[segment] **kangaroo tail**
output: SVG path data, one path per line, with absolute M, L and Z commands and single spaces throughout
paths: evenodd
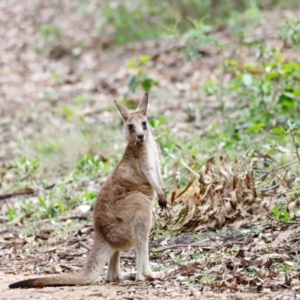
M 105 241 L 103 237 L 95 234 L 95 240 L 92 248 L 85 265 L 78 273 L 72 274 L 65 274 L 53 276 L 38 278 L 29 279 L 13 283 L 9 285 L 9 288 L 42 288 L 48 286 L 63 286 L 84 285 L 88 285 L 92 283 L 97 279 L 106 263 L 107 263 L 114 252 L 114 249 Z

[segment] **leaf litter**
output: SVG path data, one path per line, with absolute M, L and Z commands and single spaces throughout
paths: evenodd
M 250 220 L 252 224 L 265 218 L 267 214 L 271 214 L 273 207 L 277 204 L 284 198 L 289 199 L 286 209 L 293 214 L 293 209 L 299 205 L 297 196 L 290 195 L 294 185 L 297 188 L 294 176 L 289 174 L 283 165 L 281 174 L 278 170 L 275 174 L 274 169 L 281 169 L 275 166 L 271 168 L 264 167 L 263 159 L 267 157 L 258 156 L 250 157 L 243 156 L 234 162 L 230 162 L 228 157 L 222 157 L 218 158 L 213 157 L 207 160 L 198 172 L 194 171 L 184 163 L 184 167 L 188 168 L 194 178 L 183 191 L 178 191 L 178 196 L 174 195 L 171 210 L 165 215 L 171 225 L 171 230 L 186 230 L 198 232 L 202 229 L 211 228 L 221 228 L 225 225 L 232 227 L 240 227 L 247 224 Z
M 189 133 L 191 126 L 186 120 L 191 117 L 201 134 L 201 125 L 212 121 L 204 116 L 215 108 L 213 101 L 206 104 L 201 121 L 197 115 L 191 116 L 186 99 L 192 99 L 206 79 L 218 73 L 218 65 L 229 53 L 220 53 L 214 49 L 208 51 L 204 60 L 186 63 L 180 49 L 180 43 L 177 39 L 134 43 L 111 53 L 104 51 L 103 44 L 96 39 L 89 40 L 86 48 L 76 61 L 70 58 L 71 49 L 90 32 L 95 30 L 91 25 L 82 30 L 73 24 L 84 23 L 83 17 L 73 16 L 70 23 L 65 16 L 67 11 L 71 14 L 75 4 L 65 3 L 60 11 L 56 11 L 47 1 L 34 1 L 26 7 L 20 1 L 1 1 L 1 34 L 9 43 L 1 43 L 1 78 L 0 139 L 1 143 L 0 160 L 4 167 L 0 171 L 1 189 L 0 268 L 6 286 L 1 286 L 4 297 L 11 298 L 7 286 L 17 275 L 49 274 L 75 271 L 82 267 L 92 242 L 91 215 L 80 210 L 56 219 L 46 219 L 26 223 L 26 216 L 11 222 L 5 216 L 11 201 L 35 201 L 39 193 L 49 192 L 55 183 L 51 179 L 42 190 L 28 173 L 23 179 L 25 184 L 20 186 L 11 168 L 12 159 L 30 153 L 25 143 L 37 135 L 51 137 L 60 132 L 63 138 L 69 137 L 72 132 L 72 124 L 65 125 L 69 118 L 82 118 L 93 127 L 111 123 L 115 115 L 107 111 L 111 97 L 120 97 L 128 92 L 127 79 L 133 72 L 125 66 L 128 60 L 143 52 L 153 56 L 149 64 L 150 75 L 159 80 L 164 95 L 171 100 L 161 103 L 154 94 L 154 108 L 158 114 L 164 111 L 176 112 L 177 116 L 169 125 L 181 137 Z M 155 211 L 156 218 L 150 241 L 152 268 L 178 268 L 165 279 L 138 283 L 104 284 L 100 278 L 101 286 L 55 289 L 51 288 L 33 292 L 29 298 L 43 299 L 60 299 L 63 292 L 66 300 L 79 292 L 81 298 L 90 297 L 109 299 L 182 298 L 200 299 L 204 296 L 209 299 L 269 299 L 298 298 L 300 285 L 298 252 L 300 237 L 295 209 L 299 207 L 299 199 L 293 189 L 299 181 L 281 165 L 266 166 L 272 158 L 259 156 L 251 157 L 244 155 L 235 162 L 226 157 L 207 159 L 206 163 L 198 169 L 193 166 L 194 162 L 180 166 L 180 160 L 173 170 L 174 175 L 181 166 L 188 172 L 189 184 L 184 188 L 171 190 L 172 200 L 166 212 Z M 53 44 L 42 56 L 31 50 L 39 43 L 38 25 L 50 22 L 54 11 L 64 32 L 77 32 L 64 41 Z M 70 156 L 69 166 L 73 164 L 81 154 L 91 150 L 82 147 L 82 141 L 76 136 L 66 147 Z M 272 208 L 283 200 L 288 200 L 285 208 L 296 221 L 292 222 L 279 221 L 271 216 Z M 72 111 L 67 107 L 76 95 L 85 93 L 89 96 L 84 107 Z M 122 256 L 122 270 L 135 271 L 135 253 L 131 252 Z M 226 42 L 234 42 L 228 33 L 217 32 L 218 37 Z M 97 188 L 101 184 L 97 178 L 88 181 Z M 279 19 L 278 14 L 271 12 L 273 21 Z M 243 49 L 239 56 L 248 56 L 247 50 Z M 24 114 L 25 108 L 31 108 L 32 114 Z M 60 162 L 53 163 L 59 166 L 55 174 L 61 172 Z M 101 70 L 95 71 L 94 65 L 101 65 Z M 129 100 L 135 102 L 134 96 L 129 94 Z M 162 229 L 169 234 L 161 236 Z M 83 72 L 87 79 L 80 80 Z M 273 34 L 263 34 L 264 38 Z M 105 116 L 99 120 L 100 113 Z M 269 31 L 272 26 L 263 29 Z
M 189 182 L 188 189 L 184 188 L 184 193 L 177 191 L 179 197 L 174 196 L 174 200 L 168 211 L 161 214 L 157 221 L 160 226 L 169 232 L 184 233 L 195 232 L 196 239 L 191 243 L 184 245 L 171 242 L 171 246 L 159 248 L 152 253 L 163 253 L 164 262 L 169 256 L 180 261 L 180 266 L 177 272 L 179 280 L 187 279 L 194 284 L 199 284 L 198 289 L 202 291 L 215 291 L 221 293 L 234 292 L 268 292 L 273 293 L 282 289 L 300 291 L 298 250 L 300 237 L 299 222 L 281 222 L 275 218 L 267 219 L 266 215 L 271 214 L 273 207 L 286 197 L 286 210 L 293 203 L 298 201 L 297 197 L 290 197 L 289 193 L 296 184 L 294 178 L 290 178 L 284 166 L 265 167 L 263 163 L 257 164 L 263 157 L 254 157 L 248 158 L 243 156 L 231 163 L 227 157 L 211 158 L 197 171 L 188 169 L 194 179 Z M 262 178 L 261 173 L 269 175 Z M 274 169 L 282 171 L 274 173 Z M 188 166 L 184 163 L 184 169 Z

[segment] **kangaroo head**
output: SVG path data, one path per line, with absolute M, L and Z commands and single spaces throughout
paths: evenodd
M 124 106 L 120 104 L 116 101 L 114 101 L 124 121 L 124 125 L 125 135 L 128 143 L 135 143 L 137 142 L 142 143 L 147 140 L 149 133 L 147 121 L 148 96 L 146 92 L 144 96 L 140 102 L 136 110 L 131 112 Z

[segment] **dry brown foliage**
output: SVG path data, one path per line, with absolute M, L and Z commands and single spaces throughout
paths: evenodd
M 181 230 L 197 231 L 197 232 L 207 228 L 220 228 L 225 225 L 237 227 L 263 219 L 270 213 L 274 205 L 285 199 L 286 203 L 286 208 L 292 216 L 294 209 L 299 206 L 299 199 L 296 193 L 293 193 L 293 186 L 297 184 L 298 180 L 285 169 L 291 165 L 271 167 L 273 159 L 267 155 L 261 155 L 249 158 L 243 155 L 235 161 L 230 161 L 229 157 L 209 158 L 203 166 L 196 172 L 182 161 L 183 165 L 189 170 L 193 177 L 190 181 L 187 187 L 177 193 L 173 192 L 169 211 L 165 215 L 161 225 L 169 224 L 169 229 L 176 231 Z

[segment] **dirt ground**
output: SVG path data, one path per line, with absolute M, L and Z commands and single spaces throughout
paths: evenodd
M 74 287 L 52 288 L 47 288 L 35 290 L 33 289 L 22 290 L 14 289 L 8 289 L 8 284 L 16 280 L 20 280 L 25 277 L 21 275 L 10 275 L 1 273 L 1 277 L 2 279 L 0 285 L 1 295 L 0 299 L 79 299 L 87 299 L 85 298 L 94 299 L 122 299 L 123 296 L 118 295 L 128 292 L 126 287 L 115 286 L 107 285 L 97 285 L 86 287 Z
M 19 299 L 36 299 L 45 300 L 49 299 L 53 300 L 57 299 L 70 299 L 74 300 L 89 299 L 139 299 L 220 299 L 241 299 L 250 300 L 259 299 L 274 300 L 278 299 L 283 300 L 300 299 L 300 295 L 288 292 L 283 294 L 281 293 L 265 293 L 253 294 L 247 293 L 219 294 L 208 292 L 201 293 L 195 289 L 185 290 L 175 287 L 170 287 L 166 290 L 154 288 L 144 287 L 142 283 L 125 283 L 122 287 L 122 285 L 105 284 L 80 287 L 49 287 L 41 289 L 28 289 L 24 290 L 14 289 L 8 289 L 8 285 L 14 281 L 24 279 L 24 276 L 18 275 L 5 274 L 1 271 L 0 275 L 2 279 L 0 283 L 0 290 L 1 294 L 0 299 L 4 300 Z
M 24 276 L 7 274 L 0 273 L 3 279 L 0 284 L 1 295 L 1 299 L 79 299 L 87 299 L 85 298 L 94 299 L 162 299 L 201 299 L 200 294 L 197 298 L 193 293 L 199 294 L 196 291 L 190 291 L 191 296 L 187 296 L 187 290 L 180 291 L 173 287 L 172 290 L 160 292 L 155 288 L 148 288 L 150 287 L 143 288 L 143 284 L 130 283 L 124 286 L 120 285 L 102 284 L 80 287 L 49 287 L 41 289 L 28 289 L 24 290 L 14 289 L 8 289 L 9 284 L 14 281 L 24 279 Z M 220 299 L 214 297 L 208 299 Z M 135 288 L 140 287 L 138 290 Z
M 201 86 L 216 70 L 228 53 L 220 53 L 214 49 L 208 49 L 202 61 L 194 62 L 186 62 L 181 52 L 171 45 L 169 40 L 155 43 L 131 45 L 113 53 L 106 53 L 98 42 L 91 39 L 84 54 L 74 62 L 68 55 L 60 60 L 53 60 L 47 52 L 39 54 L 32 50 L 40 41 L 39 26 L 48 23 L 53 11 L 47 1 L 33 1 L 24 8 L 25 1 L 0 1 L 0 34 L 7 43 L 0 43 L 0 105 L 0 124 L 13 121 L 14 126 L 2 132 L 1 139 L 6 145 L 5 149 L 0 149 L 0 162 L 7 162 L 23 153 L 29 136 L 50 136 L 47 130 L 48 115 L 39 119 L 38 115 L 42 112 L 43 116 L 50 106 L 54 111 L 59 102 L 67 104 L 76 94 L 92 93 L 91 105 L 82 110 L 82 115 L 95 116 L 95 120 L 101 119 L 103 123 L 109 123 L 112 116 L 108 110 L 108 100 L 120 98 L 128 88 L 128 79 L 132 71 L 127 69 L 127 62 L 134 57 L 146 53 L 157 57 L 149 66 L 150 75 L 160 80 L 161 86 L 153 95 L 153 109 L 158 113 L 171 111 L 177 115 L 169 126 L 176 129 L 175 134 L 182 136 L 191 129 L 190 123 L 183 121 L 188 118 L 187 107 L 190 100 L 194 98 Z M 50 287 L 42 289 L 9 289 L 8 285 L 16 281 L 40 275 L 31 275 L 36 271 L 32 266 L 41 264 L 48 254 L 31 253 L 26 257 L 13 256 L 18 245 L 24 245 L 18 233 L 3 230 L 0 237 L 3 244 L 0 254 L 0 299 L 173 299 L 260 299 L 277 300 L 300 299 L 299 295 L 290 288 L 284 285 L 284 278 L 280 278 L 280 285 L 271 276 L 267 279 L 271 282 L 266 289 L 256 293 L 227 292 L 218 294 L 189 284 L 166 279 L 153 282 L 125 282 L 113 284 L 98 284 L 80 287 Z M 64 10 L 58 17 L 63 29 L 79 40 L 87 32 L 73 32 L 77 27 L 66 19 Z M 261 35 L 266 39 L 271 36 L 272 26 L 265 26 L 269 19 L 280 19 L 275 13 L 270 12 L 263 24 Z M 25 137 L 22 143 L 22 149 L 12 142 L 12 137 L 21 131 Z M 51 130 L 57 135 L 65 137 L 66 133 L 57 121 L 58 126 Z M 216 34 L 225 43 L 231 44 L 227 32 Z M 214 102 L 205 103 L 205 112 L 214 110 Z M 290 18 L 296 13 L 286 10 L 281 18 Z M 250 261 L 255 261 L 258 269 L 262 263 L 254 256 L 250 256 Z M 214 252 L 218 249 L 210 242 L 207 253 Z M 62 262 L 61 257 L 50 254 L 55 263 Z M 31 109 L 36 113 L 28 116 L 24 113 L 24 109 Z M 253 248 L 252 244 L 245 244 L 245 254 Z M 46 239 L 48 246 L 55 247 L 58 254 L 58 246 Z M 274 285 L 281 286 L 279 291 L 271 290 Z M 175 255 L 188 256 L 183 250 Z M 280 254 L 285 254 L 289 251 L 282 247 Z M 220 268 L 223 280 L 227 274 Z M 212 268 L 219 270 L 218 261 Z M 86 74 L 86 81 L 81 80 L 82 74 Z M 25 244 L 34 242 L 33 236 Z M 167 254 L 161 260 L 171 259 Z M 76 266 L 81 264 L 76 263 L 77 256 L 73 255 Z M 43 229 L 40 224 L 31 226 Z M 203 112 L 204 117 L 202 123 L 208 122 Z M 55 76 L 57 69 L 61 79 Z M 252 284 L 248 282 L 244 284 L 247 288 Z M 67 254 L 65 260 L 71 264 Z M 98 67 L 96 71 L 94 69 L 95 61 Z M 70 149 L 77 148 L 72 143 Z M 97 117 L 102 112 L 104 117 Z M 241 57 L 248 53 L 240 53 Z M 160 101 L 163 97 L 167 101 Z M 12 241 L 13 238 L 21 242 Z M 135 98 L 131 95 L 133 103 Z M 7 229 L 4 222 L 3 228 Z M 232 244 L 237 243 L 233 239 Z M 38 243 L 36 248 L 41 247 Z M 38 263 L 35 258 L 39 257 Z

